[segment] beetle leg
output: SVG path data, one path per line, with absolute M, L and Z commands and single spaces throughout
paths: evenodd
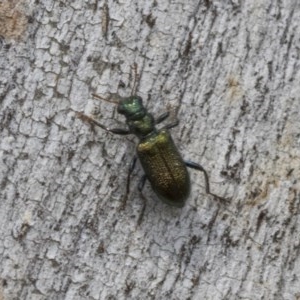
M 88 116 L 83 114 L 84 113 L 77 112 L 77 115 L 81 120 L 86 121 L 93 124 L 98 126 L 106 131 L 110 132 L 114 134 L 123 135 L 127 135 L 132 133 L 127 129 L 119 128 L 109 128 L 102 124 L 92 118 Z
M 120 210 L 123 210 L 125 208 L 127 201 L 130 190 L 130 179 L 131 175 L 134 170 L 136 164 L 137 158 L 137 157 L 135 154 L 130 164 L 128 171 L 126 183 L 126 192 L 122 200 L 122 204 L 120 208 Z
M 158 124 L 162 122 L 169 117 L 170 113 L 171 112 L 166 112 L 164 113 L 159 116 L 158 117 L 155 121 L 155 124 Z
M 108 129 L 104 129 L 114 134 L 123 135 L 127 135 L 132 133 L 129 130 L 120 128 L 111 128 L 113 129 L 106 128 Z
M 208 175 L 205 169 L 199 164 L 195 163 L 191 161 L 185 161 L 186 166 L 190 168 L 195 169 L 199 171 L 203 172 L 205 180 L 206 193 L 211 195 L 218 199 L 223 201 L 227 201 L 227 199 L 210 192 L 210 188 L 209 179 Z
M 138 189 L 140 193 L 141 191 L 141 194 L 144 187 L 145 183 L 147 179 L 146 175 L 144 174 L 140 179 L 138 185 Z
M 170 129 L 175 127 L 179 125 L 179 120 L 176 120 L 172 123 L 168 124 L 161 129 Z
M 134 157 L 133 157 L 129 167 L 127 178 L 126 187 L 126 192 L 127 196 L 129 194 L 130 186 L 130 177 L 135 167 L 137 159 L 137 157 L 135 154 Z
M 155 124 L 158 124 L 162 122 L 169 117 L 170 113 L 171 112 L 166 112 L 162 114 L 155 120 Z M 177 126 L 179 124 L 179 120 L 176 120 L 172 123 L 168 124 L 161 129 L 170 129 Z
M 141 197 L 143 201 L 143 206 L 139 217 L 137 221 L 137 224 L 140 225 L 142 221 L 144 214 L 146 206 L 146 199 L 142 192 L 143 189 L 146 181 L 147 179 L 146 175 L 144 174 L 140 179 L 138 185 L 138 189 L 140 193 Z

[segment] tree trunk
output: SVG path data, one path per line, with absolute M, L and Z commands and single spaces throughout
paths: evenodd
M 296 0 L 276 1 L 201 0 L 161 1 L 37 1 L 6 1 L 0 3 L 1 52 L 0 59 L 0 120 L 1 129 L 0 152 L 0 228 L 1 278 L 0 299 L 40 300 L 45 299 L 252 299 L 300 299 L 300 221 L 299 217 L 300 137 L 300 52 L 300 2 Z M 149 112 L 156 117 L 166 111 L 173 112 L 169 122 L 180 119 L 179 127 L 170 130 L 183 158 L 203 165 L 209 175 L 211 192 L 229 199 L 228 203 L 206 194 L 203 173 L 190 169 L 192 187 L 191 194 L 183 208 L 170 207 L 159 200 L 147 181 L 142 196 L 137 190 L 139 179 L 144 173 L 138 164 L 131 176 L 130 190 L 127 195 L 127 174 L 138 140 L 133 136 L 114 135 L 92 124 L 86 116 L 94 118 L 106 126 L 126 128 L 123 117 L 118 114 L 114 104 L 94 98 L 93 92 L 105 98 L 125 97 L 135 94 L 141 96 Z

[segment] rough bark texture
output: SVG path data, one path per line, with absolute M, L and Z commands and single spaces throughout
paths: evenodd
M 222 0 L 136 1 L 48 1 L 6 1 L 0 3 L 0 71 L 0 167 L 0 274 L 1 278 L 0 299 L 42 300 L 47 299 L 263 299 L 300 299 L 300 206 L 299 178 L 300 174 L 300 30 L 300 5 L 298 0 L 226 1 Z M 76 117 L 76 112 L 83 112 L 108 125 L 117 124 L 124 120 L 115 112 L 113 104 L 93 99 L 91 93 L 131 95 L 134 84 L 133 67 L 136 63 L 138 71 L 137 94 L 143 97 L 149 110 L 157 115 L 167 110 L 176 111 L 181 123 L 172 133 L 184 157 L 202 164 L 210 174 L 212 191 L 232 199 L 226 206 L 205 194 L 203 174 L 191 170 L 192 193 L 183 209 L 172 208 L 158 201 L 147 184 L 145 188 L 146 206 L 142 217 L 143 201 L 136 189 L 141 170 L 134 171 L 127 203 L 124 209 L 120 209 L 126 188 L 127 171 L 135 149 L 134 138 L 115 136 L 93 127 Z

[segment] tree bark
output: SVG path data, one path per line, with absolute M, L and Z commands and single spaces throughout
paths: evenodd
M 300 299 L 300 220 L 299 216 L 300 138 L 300 71 L 299 60 L 300 38 L 300 4 L 298 0 L 275 1 L 200 0 L 156 1 L 6 1 L 0 3 L 1 66 L 0 83 L 0 187 L 0 274 L 1 280 L 0 299 L 73 299 L 286 299 L 293 300 Z M 205 193 L 203 173 L 191 169 L 192 192 L 186 204 L 182 209 L 169 206 L 159 201 L 147 182 L 142 195 L 137 191 L 138 182 L 143 173 L 138 165 L 131 177 L 130 191 L 124 206 L 128 170 L 138 141 L 133 137 L 116 136 L 92 125 L 77 114 L 83 113 L 110 127 L 121 127 L 124 120 L 117 112 L 114 104 L 95 99 L 93 93 L 105 97 L 139 95 L 154 117 L 168 110 L 181 121 L 171 132 L 183 157 L 201 164 L 208 171 L 212 192 L 230 199 L 229 203 L 224 203 Z

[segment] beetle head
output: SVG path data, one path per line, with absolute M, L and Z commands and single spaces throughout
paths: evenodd
M 146 114 L 146 110 L 143 104 L 142 99 L 141 97 L 134 95 L 136 96 L 125 97 L 127 98 L 121 98 L 118 104 L 118 113 L 122 114 L 123 115 L 128 119 L 135 120 L 135 119 L 139 119 L 145 115 Z

